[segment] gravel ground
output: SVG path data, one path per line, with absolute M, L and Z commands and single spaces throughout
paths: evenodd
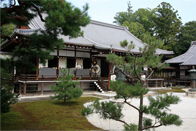
M 185 96 L 185 93 L 173 93 L 173 95 L 179 96 L 181 100 L 178 104 L 170 106 L 171 113 L 179 115 L 182 120 L 183 120 L 183 124 L 180 126 L 163 126 L 156 128 L 156 131 L 196 131 L 196 98 L 190 97 Z M 99 115 L 94 113 L 94 114 L 87 116 L 88 121 L 92 123 L 94 125 L 105 130 L 123 130 L 124 128 L 122 123 L 112 120 L 107 119 L 105 120 L 99 117 Z M 134 109 L 126 104 L 124 104 L 123 109 L 123 111 L 122 111 L 124 115 L 127 114 L 121 119 L 124 120 L 128 123 L 131 123 L 138 124 L 138 112 Z M 139 106 L 139 99 L 134 98 L 134 99 L 131 100 L 131 103 L 136 106 Z M 144 99 L 144 103 L 148 105 L 148 101 L 146 96 Z M 154 118 L 148 115 L 143 115 L 146 117 L 152 118 Z M 91 103 L 87 103 L 83 105 L 86 106 L 90 104 Z M 105 99 L 107 100 L 102 100 L 104 101 L 108 101 L 112 99 Z M 120 100 L 117 101 L 119 102 L 123 101 L 122 99 Z

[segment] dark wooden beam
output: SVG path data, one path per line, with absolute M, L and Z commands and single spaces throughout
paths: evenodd
M 57 49 L 57 68 L 56 73 L 58 79 L 59 73 L 59 49 Z

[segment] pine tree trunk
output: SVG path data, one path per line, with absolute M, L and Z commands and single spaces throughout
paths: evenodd
M 143 111 L 140 111 L 139 114 L 139 122 L 138 126 L 139 124 L 138 129 L 140 131 L 142 131 L 143 119 Z M 140 98 L 140 106 L 143 106 L 143 95 L 141 95 Z
M 64 100 L 63 104 L 67 103 L 66 102 L 66 98 L 64 98 Z

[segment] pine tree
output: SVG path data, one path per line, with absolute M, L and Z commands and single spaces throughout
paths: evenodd
M 5 0 L 1 0 L 1 2 L 7 2 L 6 6 L 1 9 L 1 21 L 0 23 L 1 27 L 6 24 L 12 23 L 18 27 L 23 26 L 27 26 L 32 19 L 37 16 L 41 21 L 45 23 L 45 29 L 27 36 L 21 35 L 15 35 L 18 37 L 11 37 L 8 35 L 1 33 L 0 35 L 1 39 L 7 39 L 12 42 L 14 46 L 12 50 L 12 58 L 8 61 L 10 61 L 12 66 L 16 66 L 17 71 L 23 70 L 30 71 L 35 71 L 38 69 L 35 64 L 32 64 L 32 60 L 39 58 L 39 62 L 45 64 L 45 59 L 51 59 L 50 52 L 54 52 L 55 48 L 59 49 L 64 46 L 64 41 L 57 36 L 62 35 L 73 37 L 83 36 L 83 33 L 80 28 L 82 26 L 86 26 L 90 22 L 90 18 L 87 13 L 88 5 L 83 6 L 83 10 L 75 7 L 70 3 L 63 0 L 8 0 L 10 1 Z
M 10 111 L 11 105 L 15 103 L 17 100 L 14 93 L 12 93 L 12 91 L 14 88 L 15 87 L 11 84 L 10 79 L 11 81 L 11 74 L 10 74 L 5 71 L 6 70 L 1 68 L 0 70 L 1 78 L 1 82 L 0 86 L 1 92 L 1 113 L 6 113 Z
M 55 48 L 59 49 L 64 46 L 64 41 L 57 36 L 62 35 L 73 37 L 83 36 L 83 33 L 80 28 L 82 26 L 86 26 L 90 22 L 90 18 L 87 13 L 88 9 L 88 4 L 84 5 L 82 10 L 73 6 L 72 4 L 64 0 L 1 0 L 2 3 L 6 3 L 5 6 L 0 8 L 1 16 L 0 26 L 1 26 L 0 34 L 0 38 L 4 40 L 9 40 L 13 45 L 11 49 L 10 48 L 11 54 L 11 58 L 5 60 L 1 58 L 1 66 L 4 68 L 12 68 L 15 66 L 17 71 L 25 70 L 28 71 L 34 71 L 38 70 L 37 66 L 31 62 L 39 57 L 40 63 L 45 64 L 47 59 L 51 59 L 50 52 L 54 52 Z M 40 31 L 41 32 L 36 32 L 30 35 L 21 35 L 17 34 L 16 37 L 10 37 L 10 34 L 3 33 L 4 30 L 2 30 L 4 25 L 12 23 L 18 27 L 23 26 L 28 26 L 29 22 L 36 16 L 43 22 L 45 23 L 45 29 Z M 3 89 L 0 96 L 5 96 L 9 94 L 8 91 L 9 89 L 4 90 L 4 88 L 0 88 Z M 3 102 L 7 102 L 8 104 L 13 97 L 8 97 L 8 99 L 5 98 Z
M 56 92 L 55 93 L 54 96 L 51 96 L 52 100 L 53 99 L 63 100 L 64 105 L 65 104 L 67 100 L 73 99 L 74 98 L 78 98 L 82 95 L 83 91 L 78 87 L 76 86 L 80 83 L 77 81 L 75 81 L 75 82 L 71 79 L 75 76 L 69 73 L 70 71 L 67 70 L 67 68 L 63 68 L 65 69 L 61 69 L 62 74 L 63 73 L 62 77 L 58 79 L 57 86 L 53 86 L 53 85 L 50 87 L 52 91 Z
M 156 10 L 156 14 L 157 16 L 153 18 L 154 23 L 156 24 L 155 29 L 155 35 L 157 36 L 164 41 L 164 44 L 163 49 L 169 50 L 173 50 L 175 46 L 177 43 L 177 36 L 180 32 L 181 24 L 182 26 L 181 17 L 179 17 L 178 11 L 173 8 L 169 3 L 163 2 L 161 4 L 157 6 Z
M 127 80 L 130 84 L 127 84 L 121 81 L 111 82 L 110 88 L 116 92 L 116 99 L 120 98 L 124 98 L 124 103 L 137 110 L 139 115 L 139 120 L 138 125 L 129 124 L 121 119 L 123 117 L 122 110 L 122 106 L 118 104 L 110 102 L 101 102 L 101 103 L 97 100 L 93 102 L 93 104 L 83 110 L 82 113 L 84 116 L 93 113 L 94 111 L 100 114 L 104 118 L 114 119 L 115 120 L 124 123 L 125 127 L 125 130 L 135 130 L 137 129 L 141 131 L 146 129 L 155 128 L 164 125 L 164 126 L 169 125 L 181 125 L 182 121 L 180 119 L 178 115 L 167 113 L 168 107 L 172 104 L 176 104 L 181 100 L 176 96 L 166 94 L 165 96 L 159 95 L 155 98 L 149 97 L 149 106 L 144 105 L 143 100 L 143 95 L 147 94 L 148 90 L 145 86 L 145 79 L 141 78 L 142 68 L 147 67 L 151 72 L 146 78 L 150 78 L 153 72 L 153 68 L 158 66 L 162 56 L 155 55 L 155 49 L 159 47 L 159 42 L 151 38 L 148 45 L 146 45 L 140 50 L 140 54 L 136 55 L 131 53 L 131 51 L 134 47 L 133 42 L 129 43 L 125 40 L 119 44 L 126 49 L 130 53 L 127 53 L 126 57 L 118 56 L 114 54 L 110 54 L 107 56 L 107 60 L 116 66 L 119 71 L 126 76 Z M 137 96 L 140 100 L 140 105 L 138 108 L 131 103 L 127 102 L 128 99 L 131 99 Z M 149 114 L 155 117 L 156 121 L 143 117 L 143 113 Z

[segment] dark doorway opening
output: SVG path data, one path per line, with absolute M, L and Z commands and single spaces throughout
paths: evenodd
M 49 59 L 48 62 L 48 67 L 50 68 L 57 67 L 57 63 L 58 61 L 57 57 L 52 58 L 54 59 Z
M 91 67 L 91 60 L 89 58 L 85 58 L 83 61 L 83 69 L 90 69 Z
M 109 64 L 110 63 L 106 62 L 106 60 L 101 60 L 101 77 L 108 77 L 109 71 Z
M 75 68 L 75 58 L 68 57 L 67 60 L 67 68 Z

